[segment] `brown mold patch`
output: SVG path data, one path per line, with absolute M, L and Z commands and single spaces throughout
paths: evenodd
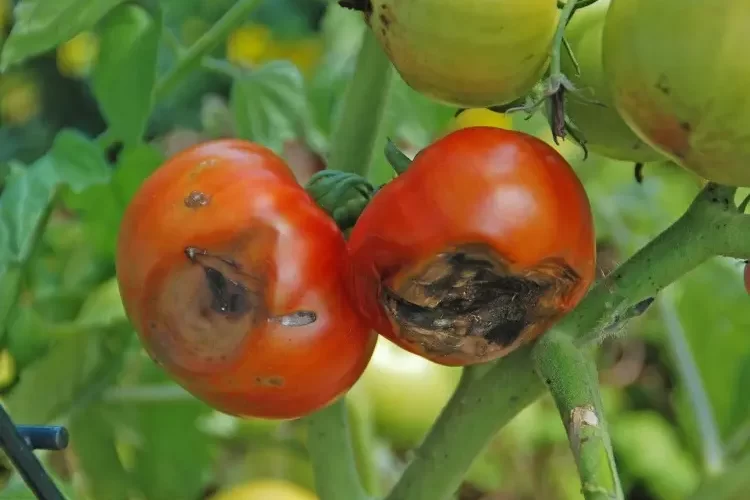
M 536 337 L 561 315 L 557 304 L 580 282 L 580 277 L 565 263 L 557 261 L 546 261 L 527 271 L 515 272 L 508 263 L 498 258 L 494 252 L 482 245 L 473 245 L 456 248 L 439 254 L 394 291 L 384 285 L 381 291 L 381 302 L 399 333 L 405 340 L 419 345 L 430 355 L 457 357 L 475 362 L 493 359 L 507 353 L 513 346 Z

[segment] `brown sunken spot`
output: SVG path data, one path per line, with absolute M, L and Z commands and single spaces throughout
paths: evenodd
M 199 191 L 193 191 L 187 195 L 184 201 L 185 206 L 189 208 L 198 208 L 206 206 L 210 203 L 210 197 L 204 193 Z

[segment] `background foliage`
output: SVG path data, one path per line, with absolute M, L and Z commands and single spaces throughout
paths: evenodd
M 164 158 L 197 141 L 234 135 L 262 143 L 285 156 L 302 182 L 320 168 L 365 28 L 357 14 L 313 0 L 264 0 L 210 55 L 178 79 L 170 72 L 179 59 L 234 3 L 228 0 L 167 0 L 141 3 L 165 23 L 151 23 L 143 10 L 109 10 L 119 0 L 24 0 L 14 9 L 11 0 L 0 0 L 4 48 L 0 81 L 0 329 L 2 401 L 19 424 L 63 423 L 71 428 L 71 449 L 47 454 L 44 462 L 72 499 L 202 499 L 238 483 L 274 477 L 313 490 L 312 470 L 305 449 L 305 428 L 297 423 L 239 420 L 214 412 L 177 387 L 143 352 L 124 315 L 114 279 L 113 253 L 120 216 L 139 184 Z M 619 469 L 628 499 L 685 499 L 707 475 L 720 471 L 726 459 L 742 454 L 750 434 L 750 403 L 744 391 L 750 381 L 750 301 L 742 285 L 740 262 L 714 258 L 671 286 L 648 313 L 628 324 L 629 336 L 604 343 L 598 354 L 600 376 Z M 374 454 L 383 488 L 389 487 L 454 388 L 460 373 L 397 350 L 381 339 L 371 366 L 346 399 L 357 422 L 353 431 L 363 433 L 373 448 L 360 451 L 360 460 Z M 698 178 L 668 163 L 648 165 L 642 185 L 634 180 L 632 166 L 592 156 L 584 162 L 582 151 L 568 141 L 558 147 L 578 171 L 593 203 L 598 235 L 600 272 L 607 272 L 680 216 L 701 187 Z M 528 407 L 495 437 L 473 466 L 460 494 L 461 499 L 578 499 L 580 486 L 562 424 L 550 397 Z M 444 132 L 455 110 L 421 97 L 395 76 L 383 131 L 410 155 Z M 33 498 L 7 464 L 0 499 Z M 515 115 L 515 127 L 549 138 L 543 118 Z M 394 175 L 382 154 L 373 159 L 372 182 L 384 182 Z

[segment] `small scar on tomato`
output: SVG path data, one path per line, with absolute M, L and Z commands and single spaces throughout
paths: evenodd
M 184 202 L 185 206 L 189 208 L 198 208 L 203 207 L 209 205 L 211 198 L 203 192 L 197 191 L 192 191 L 185 197 Z
M 395 290 L 383 285 L 381 291 L 381 302 L 402 337 L 409 342 L 417 344 L 429 354 L 459 358 L 472 362 L 483 362 L 502 356 L 521 343 L 532 340 L 548 329 L 552 322 L 560 316 L 560 303 L 581 279 L 569 266 L 557 261 L 547 261 L 530 270 L 519 273 L 515 272 L 493 252 L 480 246 L 458 248 L 438 255 L 417 273 L 406 280 Z
M 298 311 L 285 315 L 268 318 L 270 321 L 276 322 L 283 326 L 290 327 L 297 327 L 309 325 L 317 321 L 317 314 L 313 311 Z
M 255 379 L 255 384 L 260 386 L 273 387 L 283 387 L 285 384 L 285 378 L 278 376 L 272 376 L 264 377 L 257 376 Z

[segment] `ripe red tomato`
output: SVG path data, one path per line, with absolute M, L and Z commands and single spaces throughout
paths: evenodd
M 745 264 L 744 275 L 744 281 L 746 290 L 750 295 L 750 262 L 749 262 Z
M 498 358 L 540 335 L 581 300 L 595 275 L 595 245 L 592 214 L 586 193 L 571 167 L 553 148 L 537 138 L 518 132 L 490 127 L 473 127 L 455 131 L 422 150 L 403 174 L 379 190 L 358 220 L 348 241 L 356 270 L 353 289 L 363 313 L 379 333 L 406 349 L 443 365 L 466 365 Z
M 188 390 L 224 413 L 267 418 L 298 418 L 326 405 L 350 388 L 363 372 L 371 356 L 376 337 L 357 313 L 346 287 L 351 270 L 345 240 L 333 221 L 320 209 L 298 183 L 285 163 L 277 155 L 259 145 L 237 140 L 217 140 L 194 146 L 171 158 L 144 182 L 128 207 L 120 230 L 116 266 L 124 306 L 148 353 Z

